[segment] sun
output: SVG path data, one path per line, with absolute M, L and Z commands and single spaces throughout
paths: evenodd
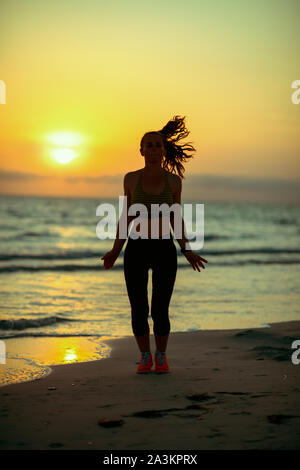
M 66 164 L 73 160 L 75 157 L 76 159 L 77 154 L 73 149 L 67 148 L 56 148 L 58 149 L 53 149 L 51 152 L 51 154 L 55 161 L 56 161 L 61 164 Z
M 50 155 L 56 162 L 60 164 L 65 165 L 69 163 L 76 158 L 79 154 L 80 147 L 84 140 L 82 136 L 74 132 L 66 131 L 60 131 L 47 136 L 46 141 L 51 144 L 51 148 L 49 150 Z

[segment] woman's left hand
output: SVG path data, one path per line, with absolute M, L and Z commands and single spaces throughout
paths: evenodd
M 208 262 L 207 260 L 200 256 L 196 254 L 191 251 L 188 251 L 184 253 L 184 254 L 186 258 L 192 266 L 194 270 L 199 270 L 197 271 L 201 272 L 199 268 L 200 266 L 203 267 L 204 270 L 206 268 L 202 262 L 203 260 L 206 264 Z

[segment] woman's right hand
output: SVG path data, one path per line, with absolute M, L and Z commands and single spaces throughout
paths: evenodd
M 104 268 L 106 269 L 110 269 L 114 264 L 120 253 L 121 252 L 112 249 L 112 250 L 106 253 L 106 254 L 100 259 L 104 261 Z

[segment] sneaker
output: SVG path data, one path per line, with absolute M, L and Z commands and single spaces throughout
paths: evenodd
M 168 373 L 170 370 L 170 368 L 167 362 L 166 353 L 164 352 L 156 351 L 155 356 L 155 372 L 158 373 Z
M 150 373 L 152 372 L 151 368 L 153 364 L 153 362 L 151 352 L 145 352 L 147 353 L 142 353 L 141 357 L 140 362 L 137 368 L 136 373 Z

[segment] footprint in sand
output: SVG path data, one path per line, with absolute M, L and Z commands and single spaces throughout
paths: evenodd
M 275 424 L 281 424 L 287 420 L 293 418 L 297 417 L 299 416 L 287 415 L 268 415 L 267 418 L 270 423 Z

